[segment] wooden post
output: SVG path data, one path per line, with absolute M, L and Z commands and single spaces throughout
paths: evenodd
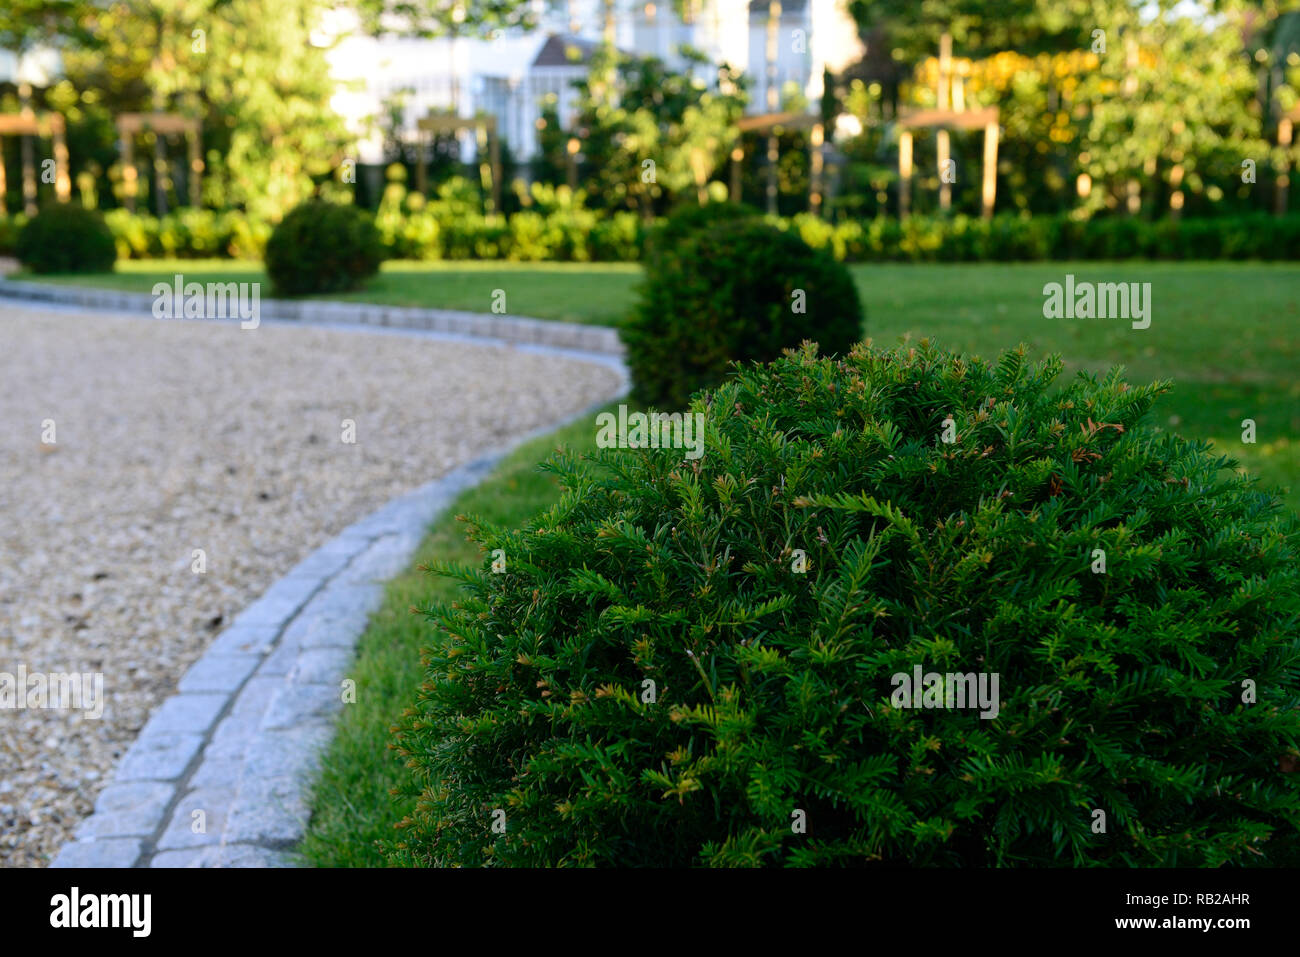
M 492 191 L 493 210 L 499 213 L 502 209 L 501 199 L 502 175 L 500 152 L 500 143 L 495 118 L 490 118 L 488 129 Z
M 37 191 L 32 136 L 33 131 L 20 136 L 21 175 L 25 212 L 29 217 L 37 213 Z M 20 114 L 23 120 L 35 125 L 35 115 L 30 104 L 32 89 L 30 85 L 24 82 L 18 85 L 18 92 L 21 105 Z
M 187 149 L 189 165 L 189 189 L 191 206 L 197 208 L 202 205 L 201 180 L 203 169 L 203 164 L 201 156 L 201 128 L 196 128 L 187 138 Z
M 984 148 L 982 172 L 982 217 L 986 220 L 992 219 L 996 192 L 996 179 L 999 133 L 999 128 L 995 122 L 985 126 Z
M 904 131 L 900 134 L 899 145 L 899 169 L 900 173 L 899 190 L 899 213 L 900 219 L 904 219 L 910 214 L 910 193 L 911 189 L 913 146 L 911 131 Z
M 744 148 L 738 145 L 731 151 L 730 186 L 730 198 L 733 203 L 740 203 L 742 191 L 741 174 L 741 163 L 744 157 Z
M 71 197 L 71 185 L 69 167 L 68 154 L 64 137 L 64 125 L 61 117 L 55 116 L 50 119 L 52 147 L 56 170 L 55 191 L 58 202 L 69 202 Z
M 944 33 L 940 40 L 939 73 L 937 96 L 937 106 L 940 111 L 950 110 L 951 70 L 951 58 L 952 40 L 950 34 Z M 950 158 L 950 135 L 946 126 L 937 130 L 937 159 L 940 182 L 940 210 L 947 214 L 951 207 L 951 185 L 944 178 Z
M 24 201 L 24 210 L 28 216 L 34 216 L 38 212 L 36 178 L 32 142 L 30 136 L 21 136 L 20 141 L 22 189 Z
M 153 180 L 157 213 L 160 218 L 168 214 L 168 202 L 166 190 L 166 169 L 167 165 L 165 153 L 166 145 L 163 132 L 155 129 L 153 133 L 154 137 Z
M 136 201 L 138 177 L 138 172 L 134 163 L 134 135 L 129 131 L 123 133 L 123 191 L 127 210 L 133 214 L 136 210 Z
M 824 160 L 822 148 L 824 140 L 824 127 L 820 122 L 812 127 L 810 134 L 811 153 L 810 160 L 810 211 L 815 217 L 821 214 L 823 196 L 822 192 L 823 188 L 822 184 Z
M 495 129 L 495 119 L 486 118 L 476 126 L 476 151 L 479 159 L 480 173 L 480 181 L 485 190 L 489 193 L 491 206 L 487 212 L 491 213 L 500 211 L 500 166 L 499 147 Z
M 1289 163 L 1285 158 L 1276 178 L 1275 205 L 1275 215 L 1279 217 L 1285 215 L 1288 203 L 1289 177 Z M 1278 144 L 1285 149 L 1289 149 L 1293 136 L 1293 123 L 1291 117 L 1285 117 L 1280 120 L 1278 130 Z
M 425 131 L 417 128 L 416 147 L 416 188 L 419 193 L 427 198 L 428 194 L 425 148 Z

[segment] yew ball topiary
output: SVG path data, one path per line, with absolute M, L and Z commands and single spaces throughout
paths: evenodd
M 109 271 L 113 269 L 117 254 L 115 240 L 103 217 L 96 211 L 69 203 L 54 203 L 44 207 L 22 227 L 16 242 L 15 255 L 24 266 L 36 273 L 83 273 Z
M 742 372 L 692 405 L 707 423 L 704 455 L 691 461 L 677 448 L 611 449 L 552 461 L 566 489 L 560 502 L 520 530 L 470 526 L 485 552 L 501 548 L 506 568 L 441 569 L 467 582 L 465 599 L 425 611 L 435 624 L 423 687 L 397 733 L 418 801 L 391 850 L 394 863 L 429 865 L 1263 866 L 1300 863 L 1300 774 L 1283 773 L 1300 752 L 1300 522 L 1210 448 L 1144 424 L 1163 383 L 1141 387 L 1083 374 L 1061 387 L 1059 357 L 1031 367 L 1017 351 L 990 363 L 921 346 L 887 352 L 860 345 L 841 359 L 818 358 L 812 348 Z M 929 675 L 975 678 L 948 692 Z
M 639 300 L 621 330 L 637 401 L 675 411 L 684 409 L 694 391 L 720 384 L 736 362 L 770 361 L 807 338 L 818 342 L 825 354 L 843 354 L 863 337 L 863 315 L 856 287 L 847 269 L 827 253 L 813 249 L 796 234 L 782 231 L 760 219 L 734 212 L 676 227 L 669 223 L 646 260 Z
M 384 257 L 383 241 L 371 215 L 360 207 L 312 199 L 292 209 L 274 229 L 266 244 L 265 265 L 276 294 L 292 296 L 354 289 L 377 272 Z

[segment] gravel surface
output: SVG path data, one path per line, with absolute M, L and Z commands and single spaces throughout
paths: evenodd
M 606 367 L 500 347 L 266 324 L 246 332 L 233 323 L 166 321 L 48 311 L 0 303 L 0 673 L 102 672 L 105 706 L 99 721 L 76 709 L 0 709 L 0 866 L 45 865 L 84 817 L 139 729 L 221 627 L 305 555 L 366 513 L 487 450 L 615 394 L 620 379 Z M 194 549 L 205 552 L 206 572 L 192 571 Z M 355 421 L 355 444 L 344 442 L 343 420 Z M 53 420 L 55 443 L 43 442 L 46 420 Z

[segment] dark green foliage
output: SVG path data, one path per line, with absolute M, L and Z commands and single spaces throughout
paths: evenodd
M 265 267 L 277 294 L 296 295 L 347 290 L 358 287 L 363 280 L 375 274 L 383 258 L 383 242 L 370 214 L 356 206 L 311 200 L 296 207 L 276 226 L 266 244 Z
M 15 254 L 22 264 L 35 273 L 70 273 L 111 271 L 116 259 L 116 248 L 113 235 L 98 212 L 71 203 L 57 203 L 46 206 L 21 228 L 15 246 Z
M 1141 424 L 1164 384 L 1132 388 L 1116 372 L 1056 386 L 1059 358 L 1030 368 L 1019 350 L 991 364 L 921 346 L 882 353 L 861 345 L 843 360 L 817 359 L 811 349 L 741 373 L 693 406 L 708 416 L 706 452 L 692 463 L 678 450 L 606 450 L 593 459 L 559 455 L 550 466 L 567 488 L 561 502 L 518 531 L 470 525 L 482 549 L 504 549 L 506 570 L 440 568 L 467 583 L 467 598 L 423 610 L 439 627 L 427 653 L 426 683 L 397 733 L 419 800 L 390 856 L 395 863 L 430 865 L 953 865 L 1198 866 L 1300 863 L 1300 775 L 1278 771 L 1300 737 L 1300 529 L 1294 516 L 1201 444 Z M 891 675 L 927 671 L 999 673 L 1001 712 L 989 721 L 974 711 L 894 708 Z M 807 834 L 792 833 L 794 810 L 807 812 Z M 1106 812 L 1106 833 L 1092 833 L 1095 808 Z M 1094 573 L 1095 548 L 1106 551 L 1106 574 Z M 505 833 L 492 832 L 493 810 L 505 811 Z M 1243 681 L 1255 682 L 1257 701 L 1243 704 Z M 806 552 L 806 573 L 793 572 L 794 550 Z M 956 441 L 940 441 L 949 416 Z
M 814 250 L 798 236 L 733 210 L 695 228 L 669 223 L 648 257 L 638 305 L 621 330 L 637 400 L 663 408 L 683 409 L 694 391 L 715 385 L 727 375 L 733 361 L 769 361 L 808 338 L 819 342 L 826 353 L 844 353 L 862 337 L 862 313 L 855 285 L 847 269 L 826 252 Z
M 730 202 L 717 202 L 708 204 L 688 203 L 678 207 L 647 235 L 646 248 L 648 257 L 672 256 L 675 249 L 693 233 L 737 220 L 758 218 L 761 214 L 750 206 Z

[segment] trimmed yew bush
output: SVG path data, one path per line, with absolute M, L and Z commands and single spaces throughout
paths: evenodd
M 15 245 L 15 255 L 24 266 L 37 273 L 86 273 L 112 270 L 116 259 L 116 245 L 112 234 L 100 213 L 72 203 L 54 203 L 45 206 L 20 229 Z
M 1130 387 L 1117 371 L 1058 384 L 1059 357 L 1030 367 L 1019 350 L 990 363 L 921 346 L 884 352 L 860 344 L 842 359 L 817 358 L 814 347 L 742 372 L 691 406 L 708 421 L 705 455 L 691 462 L 676 448 L 605 450 L 587 458 L 558 453 L 549 466 L 566 487 L 562 500 L 523 529 L 495 529 L 470 520 L 471 536 L 505 568 L 438 568 L 465 581 L 465 599 L 422 610 L 433 624 L 425 684 L 396 732 L 419 801 L 390 850 L 394 863 L 429 865 L 956 865 L 1193 866 L 1297 864 L 1300 833 L 1300 776 L 1278 770 L 1300 753 L 1300 529 L 1295 516 L 1202 444 L 1147 426 L 1144 417 L 1166 384 Z M 894 685 L 919 666 L 927 672 L 999 675 L 997 716 L 962 707 L 909 707 Z
M 694 391 L 716 385 L 730 372 L 732 362 L 769 361 L 808 338 L 819 342 L 826 353 L 843 353 L 863 337 L 863 318 L 856 287 L 847 269 L 827 252 L 814 250 L 799 235 L 786 232 L 720 203 L 721 211 L 696 211 L 682 224 L 670 220 L 648 251 L 639 302 L 621 330 L 637 401 L 676 411 L 684 409 Z
M 357 206 L 312 199 L 294 208 L 274 228 L 265 246 L 265 265 L 276 294 L 291 296 L 353 289 L 377 272 L 384 257 L 383 240 L 370 214 Z

